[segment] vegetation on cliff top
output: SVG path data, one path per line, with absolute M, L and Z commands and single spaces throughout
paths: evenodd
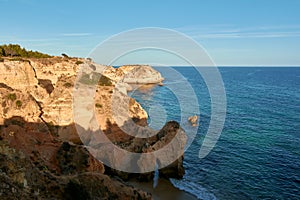
M 98 73 L 93 72 L 92 74 L 88 74 L 84 73 L 83 74 L 80 79 L 80 82 L 87 85 L 94 85 L 98 83 L 98 85 L 103 86 L 112 86 L 113 84 L 111 80 L 111 79 L 106 76 L 102 75 Z
M 20 45 L 16 44 L 11 44 L 7 45 L 0 45 L 0 57 L 15 57 L 32 58 L 49 58 L 53 56 L 36 51 L 26 50 L 26 49 L 21 47 Z

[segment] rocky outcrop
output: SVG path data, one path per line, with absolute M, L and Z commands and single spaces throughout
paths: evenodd
M 28 93 L 32 95 L 37 101 L 43 101 L 43 99 L 47 98 L 48 94 L 46 89 L 40 86 L 37 75 L 36 70 L 31 64 L 31 60 L 16 60 L 18 61 L 5 60 L 5 61 L 0 63 L 0 68 L 1 72 L 0 77 L 1 83 L 3 83 L 14 89 L 21 91 L 23 92 L 21 93 Z
M 153 84 L 160 83 L 164 80 L 160 73 L 152 68 L 151 66 L 147 65 L 126 65 L 119 67 L 119 68 L 107 67 L 103 73 L 103 74 L 116 82 L 121 82 L 129 84 Z
M 124 138 L 129 136 L 120 128 L 115 124 L 111 125 L 113 128 L 113 132 L 119 136 L 115 138 L 115 144 L 128 151 L 136 153 L 149 153 L 165 148 L 169 149 L 161 155 L 157 155 L 156 162 L 161 166 L 167 163 L 167 167 L 164 167 L 159 170 L 160 177 L 169 178 L 174 178 L 181 179 L 185 173 L 183 165 L 183 159 L 184 147 L 187 141 L 187 137 L 183 129 L 179 125 L 176 121 L 170 121 L 159 131 L 153 136 L 148 138 L 136 138 L 132 137 L 126 140 Z M 120 177 L 125 180 L 128 180 L 132 178 L 135 178 L 142 181 L 148 181 L 153 180 L 154 172 L 136 174 L 123 172 L 106 167 L 106 174 L 112 175 L 116 175 Z M 145 169 L 149 167 L 148 165 L 152 165 L 153 160 L 148 158 L 148 159 L 141 156 L 137 161 L 137 169 Z M 109 132 L 106 132 L 107 137 L 110 137 L 112 130 L 109 130 Z M 119 162 L 117 160 L 110 162 Z M 117 139 L 121 138 L 121 140 Z
M 14 90 L 2 83 L 2 87 L 0 84 L 0 97 L 1 101 L 0 112 L 0 124 L 4 124 L 5 119 L 8 119 L 15 116 L 21 116 L 28 122 L 41 122 L 42 120 L 40 119 L 41 111 L 38 104 L 30 94 L 21 92 L 20 90 Z
M 0 157 L 1 161 L 0 166 L 0 199 L 7 197 L 9 191 L 13 192 L 12 199 L 17 198 L 17 194 L 24 199 L 40 198 L 69 199 L 82 195 L 86 199 L 92 198 L 107 199 L 111 197 L 118 199 L 150 199 L 151 195 L 128 186 L 105 175 L 136 176 L 133 174 L 119 173 L 105 166 L 90 154 L 88 150 L 83 146 L 77 132 L 73 114 L 74 88 L 79 65 L 87 65 L 80 84 L 85 84 L 89 89 L 92 84 L 96 84 L 96 90 L 94 98 L 94 105 L 88 108 L 95 111 L 95 117 L 99 125 L 111 142 L 131 152 L 143 153 L 152 152 L 162 148 L 177 136 L 178 141 L 174 143 L 180 156 L 171 165 L 160 170 L 161 176 L 179 178 L 183 176 L 184 170 L 182 166 L 183 155 L 183 149 L 186 139 L 184 132 L 176 122 L 169 122 L 162 130 L 157 133 L 147 127 L 147 113 L 138 102 L 128 96 L 126 92 L 132 88 L 130 84 L 145 84 L 160 83 L 163 79 L 159 73 L 149 66 L 124 66 L 117 68 L 95 64 L 90 62 L 80 64 L 84 59 L 53 57 L 55 58 L 32 59 L 15 61 L 7 59 L 0 63 L 1 74 L 0 79 Z M 136 138 L 127 133 L 147 134 L 153 136 L 145 139 Z M 149 180 L 153 174 L 149 173 L 138 175 L 141 180 Z M 143 168 L 147 165 L 147 161 L 141 159 L 137 161 L 138 167 Z M 91 94 L 88 89 L 82 92 L 81 96 L 85 97 Z M 160 163 L 168 161 L 167 157 L 161 157 Z
M 83 148 L 83 146 L 79 145 L 75 145 L 71 143 L 67 142 L 63 142 L 59 148 L 56 154 L 56 159 L 58 162 L 58 166 L 60 170 L 61 173 L 65 175 L 72 175 L 82 172 L 86 172 L 88 171 L 93 172 L 104 173 L 104 168 L 103 164 L 98 161 L 92 156 L 90 154 L 87 149 Z
M 0 139 L 0 198 L 4 199 L 71 199 L 133 199 L 152 199 L 150 194 L 134 188 L 100 173 L 90 172 L 84 172 L 78 171 L 73 175 L 65 175 L 65 173 L 53 173 L 45 166 L 41 160 L 33 160 L 29 158 L 23 153 L 12 148 L 4 141 Z M 61 148 L 70 148 L 66 144 Z
M 147 65 L 135 65 L 131 66 L 123 66 L 119 68 L 125 73 L 123 80 L 123 82 L 131 84 L 150 84 L 159 83 L 163 81 L 163 79 L 160 73 L 152 68 L 151 66 Z
M 38 85 L 38 81 L 36 77 L 36 74 L 33 67 L 31 65 L 30 61 L 13 61 L 5 60 L 4 62 L 0 62 L 0 70 L 2 73 L 0 74 L 0 78 L 1 82 L 15 89 L 24 90 L 22 89 L 27 89 L 28 87 L 32 88 L 37 85 Z
M 75 63 L 79 61 L 80 61 L 80 63 L 85 61 L 82 59 L 76 59 L 78 58 L 71 59 L 67 59 L 59 57 L 56 57 L 52 58 L 33 59 L 29 59 L 32 66 L 35 70 L 36 72 L 36 76 L 40 79 L 50 80 L 54 86 L 56 84 L 60 77 L 64 75 L 67 76 L 74 76 L 78 73 L 79 65 Z
M 95 96 L 95 105 L 96 117 L 100 126 L 101 126 L 102 130 L 107 130 L 109 124 L 117 124 L 122 127 L 128 119 L 136 119 L 136 121 L 143 121 L 145 126 L 148 116 L 145 110 L 141 106 L 141 105 L 118 89 L 113 86 L 98 86 Z
M 188 119 L 188 120 L 192 126 L 197 126 L 198 118 L 198 116 L 196 115 L 192 116 L 191 115 Z

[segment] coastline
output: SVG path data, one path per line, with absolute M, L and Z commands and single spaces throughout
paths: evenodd
M 158 181 L 156 188 L 153 188 L 153 181 L 145 182 L 139 182 L 135 180 L 130 180 L 126 183 L 134 187 L 150 193 L 152 194 L 152 196 L 153 200 L 173 199 L 174 200 L 195 200 L 199 199 L 195 196 L 185 191 L 181 190 L 177 188 L 168 180 L 163 178 L 159 178 Z
M 180 133 L 182 143 L 185 143 L 185 134 L 177 122 L 173 121 L 166 123 L 159 133 L 159 137 L 155 137 L 142 141 L 134 140 L 121 130 L 114 119 L 112 113 L 118 113 L 119 119 L 124 122 L 130 117 L 135 119 L 136 123 L 146 124 L 148 115 L 141 105 L 127 94 L 129 84 L 125 82 L 118 83 L 126 77 L 129 83 L 136 78 L 136 84 L 152 84 L 159 84 L 163 79 L 160 73 L 149 66 L 132 66 L 115 68 L 94 63 L 78 58 L 53 57 L 40 59 L 18 57 L 18 59 L 7 58 L 0 62 L 0 68 L 4 73 L 0 77 L 1 81 L 0 88 L 0 96 L 3 100 L 0 109 L 0 140 L 4 142 L 0 144 L 0 148 L 9 148 L 13 153 L 4 152 L 5 159 L 0 166 L 0 171 L 8 166 L 12 166 L 7 180 L 2 180 L 0 175 L 1 182 L 10 183 L 19 183 L 19 193 L 29 198 L 30 194 L 25 188 L 30 188 L 34 191 L 41 191 L 41 187 L 48 187 L 38 194 L 40 198 L 63 198 L 67 195 L 74 198 L 74 191 L 80 191 L 80 194 L 91 197 L 100 196 L 104 198 L 114 195 L 114 199 L 123 199 L 124 195 L 134 199 L 151 199 L 150 192 L 154 199 L 196 199 L 191 195 L 174 187 L 171 182 L 165 179 L 159 179 L 158 186 L 153 190 L 153 180 L 147 178 L 148 182 L 137 182 L 128 187 L 122 182 L 110 178 L 114 176 L 123 176 L 114 171 L 105 171 L 105 166 L 92 154 L 86 150 L 75 126 L 77 121 L 84 122 L 90 119 L 79 114 L 80 120 L 74 118 L 74 107 L 72 106 L 74 95 L 85 97 L 90 95 L 90 90 L 75 90 L 79 93 L 74 93 L 73 89 L 76 84 L 79 68 L 84 67 L 82 74 L 78 80 L 83 86 L 88 87 L 95 83 L 97 88 L 92 105 L 78 110 L 84 113 L 94 110 L 100 127 L 106 127 L 107 134 L 112 142 L 125 143 L 127 148 L 133 151 L 148 152 L 158 149 L 172 139 L 176 133 Z M 164 168 L 160 173 L 165 177 L 173 177 L 182 178 L 184 173 L 183 164 L 183 157 L 179 157 L 170 169 Z M 43 183 L 49 180 L 41 180 L 36 186 L 36 180 L 26 173 L 33 173 L 37 176 L 56 175 L 51 186 Z M 30 157 L 21 164 L 16 158 L 11 165 L 9 157 L 15 157 L 14 150 Z M 107 69 L 102 74 L 104 78 L 97 80 L 97 73 L 94 69 L 96 65 L 100 69 Z M 118 95 L 119 106 L 112 107 L 110 101 L 113 95 Z M 15 180 L 15 168 L 22 168 L 22 178 Z M 129 116 L 123 111 L 127 101 L 130 103 Z M 79 128 L 85 129 L 85 124 L 78 124 Z M 53 190 L 52 185 L 55 185 L 57 192 L 48 192 Z M 6 197 L 0 188 L 0 197 Z M 25 162 L 29 163 L 31 167 L 24 167 Z M 5 188 L 5 192 L 9 195 L 10 189 Z M 144 145 L 151 142 L 151 146 Z M 36 148 L 40 153 L 35 153 Z M 142 162 L 141 167 L 146 167 Z M 87 142 L 92 141 L 88 137 Z M 149 78 L 144 80 L 144 76 Z M 184 147 L 179 142 L 179 146 Z

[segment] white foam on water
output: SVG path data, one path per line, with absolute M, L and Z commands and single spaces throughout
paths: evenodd
M 179 189 L 187 192 L 190 193 L 198 198 L 198 199 L 203 200 L 217 200 L 217 199 L 213 193 L 211 193 L 206 189 L 199 184 L 192 182 L 188 182 L 184 180 L 182 180 L 170 179 L 170 180 L 173 185 Z

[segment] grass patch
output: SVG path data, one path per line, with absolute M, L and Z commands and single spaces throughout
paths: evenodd
M 73 87 L 73 85 L 74 84 L 67 82 L 63 84 L 64 87 L 69 88 Z
M 16 101 L 16 105 L 19 109 L 22 105 L 22 101 L 18 100 Z
M 101 86 L 112 86 L 112 82 L 111 79 L 110 79 L 107 77 L 103 75 L 102 75 L 99 80 L 98 84 Z
M 7 99 L 13 101 L 17 100 L 15 99 L 17 98 L 15 93 L 11 93 L 7 95 Z

